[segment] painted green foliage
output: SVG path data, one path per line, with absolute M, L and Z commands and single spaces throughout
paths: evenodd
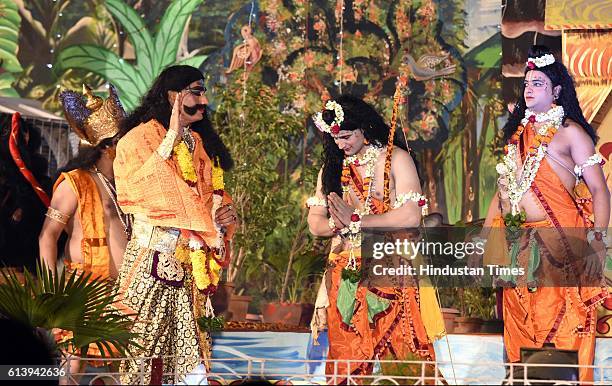
M 128 5 L 122 0 L 106 0 L 106 8 L 123 27 L 123 31 L 127 34 L 134 48 L 136 59 L 136 64 L 130 63 L 109 49 L 94 45 L 78 45 L 66 47 L 56 58 L 56 65 L 59 70 L 74 68 L 86 69 L 101 76 L 110 81 L 116 86 L 126 109 L 130 110 L 136 107 L 140 98 L 147 90 L 159 73 L 166 67 L 175 63 L 180 41 L 186 24 L 194 10 L 201 4 L 203 0 L 176 0 L 171 3 L 161 19 L 154 37 L 145 26 L 140 16 Z M 182 64 L 189 64 L 197 67 L 205 60 L 206 56 L 198 55 L 181 61 Z
M 16 3 L 11 0 L 0 0 L 0 96 L 19 97 L 12 85 L 15 80 L 14 74 L 23 71 L 22 67 L 17 59 L 18 41 L 18 33 L 20 28 L 21 20 Z

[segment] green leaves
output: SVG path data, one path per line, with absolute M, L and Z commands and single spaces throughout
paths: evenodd
M 155 51 L 152 39 L 141 18 L 133 9 L 122 0 L 106 0 L 106 6 L 108 10 L 117 20 L 123 27 L 124 31 L 128 36 L 134 47 L 137 59 L 138 67 L 143 74 L 143 80 L 149 80 L 155 78 L 154 70 L 155 66 L 154 61 Z M 109 79 L 116 82 L 113 78 Z
M 174 0 L 166 11 L 160 23 L 158 31 L 155 38 L 155 51 L 156 55 L 153 55 L 155 68 L 162 69 L 175 62 L 176 57 L 181 37 L 183 33 L 185 26 L 191 15 L 202 2 L 202 0 Z
M 25 279 L 23 286 L 15 274 L 2 272 L 4 283 L 0 285 L 0 314 L 18 321 L 34 328 L 38 327 L 50 330 L 57 328 L 73 332 L 73 337 L 61 344 L 63 348 L 73 347 L 81 350 L 81 355 L 85 355 L 90 344 L 95 344 L 103 354 L 111 352 L 111 345 L 123 356 L 127 353 L 129 345 L 135 345 L 135 335 L 130 332 L 131 320 L 113 308 L 117 293 L 109 283 L 100 279 L 91 279 L 91 274 L 81 274 L 52 271 L 45 267 L 37 269 L 36 277 L 26 270 L 24 275 Z
M 10 73 L 20 73 L 23 69 L 17 57 L 18 45 L 18 32 L 20 28 L 21 21 L 21 17 L 19 16 L 17 4 L 11 0 L 0 0 L 0 69 L 6 72 L 0 74 L 0 96 L 10 96 L 14 97 L 18 96 L 17 92 L 13 89 L 12 84 L 16 78 Z
M 125 105 L 133 107 L 137 105 L 139 99 L 146 91 L 145 78 L 130 64 L 113 52 L 105 48 L 93 45 L 78 45 L 76 46 L 70 46 L 61 51 L 57 58 L 58 68 L 61 70 L 71 68 L 78 68 L 91 71 L 109 80 L 115 85 L 119 92 L 122 101 Z
M 65 48 L 56 58 L 56 66 L 61 69 L 78 68 L 87 70 L 101 76 L 116 86 L 119 92 L 121 100 L 127 110 L 132 110 L 138 105 L 138 101 L 144 94 L 164 68 L 177 62 L 177 54 L 182 34 L 191 15 L 203 0 L 174 0 L 168 8 L 162 18 L 155 37 L 148 31 L 141 18 L 131 7 L 122 0 L 106 0 L 106 8 L 121 25 L 123 30 L 128 36 L 134 48 L 136 59 L 136 64 L 129 63 L 113 52 L 103 47 L 88 45 L 76 45 Z M 180 63 L 199 67 L 207 56 L 199 55 L 185 59 Z

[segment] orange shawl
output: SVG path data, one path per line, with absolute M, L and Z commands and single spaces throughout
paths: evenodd
M 212 173 L 212 163 L 203 147 L 201 138 L 196 133 L 192 133 L 195 139 L 194 164 L 198 179 L 194 190 L 182 178 L 174 155 L 168 160 L 162 159 L 157 150 L 168 131 L 155 119 L 131 129 L 118 143 L 117 154 L 114 164 L 114 171 L 119 203 L 124 213 L 145 215 L 152 225 L 197 231 L 208 245 L 213 245 L 216 238 L 212 209 L 213 202 Z M 226 240 L 231 239 L 235 226 L 227 227 Z M 231 203 L 231 197 L 225 193 L 223 200 L 223 205 Z

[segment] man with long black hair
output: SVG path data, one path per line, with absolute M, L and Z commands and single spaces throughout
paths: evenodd
M 115 155 L 115 149 L 119 136 L 119 121 L 124 118 L 124 112 L 114 88 L 110 85 L 108 98 L 104 101 L 100 97 L 93 95 L 92 90 L 84 85 L 85 102 L 82 95 L 72 91 L 63 91 L 59 97 L 66 117 L 73 131 L 79 136 L 81 143 L 78 155 L 63 167 L 54 186 L 54 191 L 39 238 L 40 257 L 51 269 L 55 269 L 58 257 L 57 242 L 62 232 L 66 232 L 68 236 L 64 258 L 66 268 L 79 270 L 104 279 L 113 279 L 117 277 L 127 242 L 128 225 L 126 216 L 122 213 L 117 203 L 114 183 L 113 162 Z
M 529 52 L 521 96 L 503 129 L 507 145 L 502 162 L 496 166 L 499 174 L 498 191 L 491 202 L 484 229 L 503 229 L 510 226 L 525 229 L 524 233 L 517 238 L 505 232 L 511 245 L 509 253 L 499 253 L 502 264 L 524 269 L 525 275 L 500 277 L 507 287 L 503 290 L 504 342 L 506 353 L 511 362 L 519 362 L 521 348 L 538 348 L 551 343 L 559 349 L 579 350 L 579 365 L 592 365 L 595 345 L 596 306 L 607 298 L 607 290 L 601 287 L 602 270 L 608 244 L 607 230 L 610 212 L 610 196 L 602 169 L 603 158 L 594 150 L 597 139 L 595 131 L 585 119 L 578 102 L 572 79 L 566 67 L 556 59 L 546 46 L 533 46 Z M 580 368 L 580 381 L 592 381 L 593 369 Z M 586 239 L 594 252 L 584 248 L 581 239 Z M 507 251 L 506 245 L 492 245 L 498 251 Z
M 235 227 L 236 213 L 229 195 L 224 191 L 223 173 L 232 167 L 232 158 L 208 119 L 206 91 L 202 74 L 198 69 L 188 66 L 172 66 L 162 71 L 140 105 L 123 123 L 125 135 L 118 143 L 114 165 L 119 203 L 124 212 L 133 216 L 133 233 L 127 247 L 118 281 L 120 296 L 119 308 L 137 316 L 132 331 L 139 334 L 139 347 L 131 347 L 133 357 L 157 357 L 163 364 L 152 366 L 151 362 L 144 363 L 145 373 L 165 384 L 188 374 L 201 363 L 200 358 L 209 356 L 209 335 L 198 326 L 211 322 L 213 317 L 210 296 L 216 289 L 222 269 L 229 261 L 228 247 Z M 142 366 L 134 361 L 126 361 L 122 366 L 122 383 L 134 383 L 142 381 L 138 374 Z
M 336 374 L 341 378 L 329 378 L 332 383 L 340 384 L 347 383 L 346 375 L 370 375 L 375 359 L 406 359 L 412 353 L 429 360 L 434 360 L 433 338 L 444 332 L 441 315 L 432 287 L 418 288 L 415 282 L 393 286 L 367 285 L 357 273 L 361 264 L 361 228 L 414 228 L 420 226 L 427 202 L 421 191 L 421 185 L 415 162 L 404 141 L 394 141 L 390 169 L 386 164 L 386 150 L 390 128 L 373 108 L 361 99 L 343 94 L 335 100 L 327 102 L 324 109 L 313 117 L 314 123 L 323 134 L 324 152 L 323 167 L 319 175 L 315 196 L 309 198 L 308 225 L 313 236 L 334 237 L 329 257 L 324 290 L 320 290 L 317 307 L 327 307 L 327 327 L 330 346 L 328 360 L 341 360 L 337 363 L 328 362 L 326 371 L 329 376 Z M 389 182 L 390 207 L 384 207 L 385 179 Z M 351 360 L 350 365 L 342 360 Z

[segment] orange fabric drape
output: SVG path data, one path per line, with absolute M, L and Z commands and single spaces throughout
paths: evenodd
M 400 288 L 388 287 L 380 287 L 370 288 L 359 285 L 356 294 L 356 304 L 350 327 L 344 323 L 337 306 L 338 293 L 343 271 L 349 257 L 349 250 L 338 253 L 330 253 L 328 260 L 328 272 L 330 279 L 328 286 L 329 307 L 327 309 L 327 316 L 329 347 L 328 360 L 353 360 L 352 364 L 327 362 L 326 374 L 337 374 L 341 376 L 335 379 L 328 377 L 328 381 L 335 384 L 345 383 L 346 379 L 343 374 L 363 375 L 372 373 L 372 363 L 358 362 L 362 360 L 372 360 L 390 357 L 399 359 L 406 358 L 411 352 L 430 360 L 434 359 L 433 347 L 429 340 L 420 312 L 418 288 L 408 286 Z M 367 295 L 375 295 L 383 299 L 390 300 L 390 308 L 373 316 L 373 324 L 368 319 Z M 368 192 L 363 192 L 363 183 L 357 170 L 352 170 L 352 177 L 358 190 L 358 195 L 362 197 Z M 371 205 L 373 213 L 382 213 L 383 201 L 372 199 Z
M 504 319 L 504 344 L 510 361 L 515 362 L 520 360 L 520 351 L 521 347 L 536 348 L 552 341 L 558 349 L 579 350 L 579 365 L 592 365 L 594 357 L 596 307 L 607 297 L 607 289 L 599 287 L 558 287 L 548 286 L 540 287 L 534 292 L 530 292 L 525 285 L 514 288 L 505 288 L 503 297 Z M 539 269 L 548 277 L 559 272 L 558 268 L 551 267 L 553 261 L 561 262 L 566 261 L 580 262 L 575 257 L 582 257 L 581 244 L 575 234 L 589 224 L 580 211 L 573 194 L 569 192 L 545 158 L 542 162 L 531 188 L 534 195 L 547 214 L 546 221 L 531 224 L 527 222 L 526 227 L 548 228 L 537 233 L 540 238 L 541 265 Z M 523 155 L 536 138 L 530 123 L 521 135 L 521 151 Z M 528 261 L 529 248 L 525 248 L 519 255 L 519 264 L 524 267 Z M 580 381 L 592 380 L 593 370 L 580 370 Z
M 155 226 L 170 227 L 195 231 L 201 236 L 208 245 L 212 245 L 217 237 L 213 221 L 212 208 L 212 162 L 204 150 L 201 139 L 197 133 L 193 133 L 196 143 L 194 156 L 194 164 L 198 180 L 194 191 L 183 179 L 178 168 L 175 156 L 167 160 L 162 159 L 156 151 L 168 131 L 155 119 L 131 129 L 117 144 L 117 154 L 114 164 L 115 179 L 119 203 L 124 213 L 145 215 L 150 223 Z M 227 240 L 231 239 L 235 226 L 228 226 L 225 236 Z M 223 203 L 231 203 L 231 197 L 225 193 Z
M 67 269 L 77 269 L 92 273 L 92 277 L 100 277 L 104 279 L 108 278 L 110 274 L 110 264 L 111 260 L 105 227 L 103 204 L 96 184 L 91 174 L 86 170 L 76 169 L 60 175 L 54 186 L 54 191 L 61 182 L 66 180 L 77 197 L 78 203 L 77 214 L 81 224 L 83 235 L 81 243 L 81 255 L 82 263 L 66 262 Z

